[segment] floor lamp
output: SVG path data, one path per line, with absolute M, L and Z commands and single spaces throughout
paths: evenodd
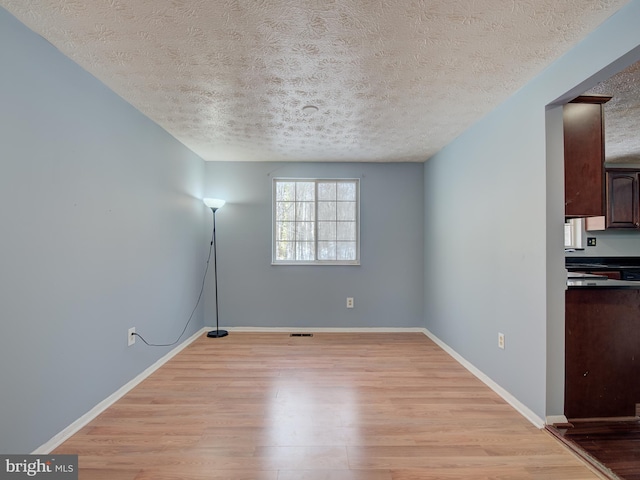
M 218 302 L 217 260 L 216 253 L 216 211 L 224 205 L 226 201 L 218 199 L 206 198 L 203 201 L 205 205 L 211 209 L 213 216 L 213 241 L 214 263 L 214 272 L 215 294 L 216 327 L 216 329 L 207 333 L 207 337 L 216 338 L 224 337 L 228 335 L 228 331 L 219 329 Z

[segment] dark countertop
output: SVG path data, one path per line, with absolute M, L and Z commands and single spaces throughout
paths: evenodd
M 640 281 L 619 280 L 602 278 L 567 278 L 567 285 L 568 289 L 588 289 L 592 288 L 603 289 L 640 289 Z
M 631 289 L 640 289 L 640 257 L 565 257 L 565 267 L 567 271 L 567 288 L 577 288 Z M 595 278 L 574 278 L 580 276 L 578 272 L 590 272 L 593 274 L 597 274 L 601 272 L 618 272 L 622 279 L 621 280 L 611 278 L 606 280 L 602 275 L 594 275 Z
M 570 279 L 577 279 L 581 280 L 588 279 L 605 279 L 609 278 L 605 275 L 601 275 L 584 273 L 573 272 L 569 271 L 567 273 L 567 278 Z
M 565 259 L 565 265 L 568 270 L 584 270 L 586 269 L 590 271 L 619 270 L 640 270 L 640 257 L 567 257 Z

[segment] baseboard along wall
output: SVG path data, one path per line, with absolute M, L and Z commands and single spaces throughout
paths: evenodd
M 203 328 L 194 334 L 185 341 L 173 349 L 131 380 L 64 429 L 42 445 L 33 451 L 32 454 L 37 454 L 44 455 L 48 454 L 81 429 L 148 377 L 204 333 L 210 330 L 209 328 Z
M 427 329 L 419 327 L 395 328 L 378 327 L 366 328 L 320 328 L 306 327 L 301 328 L 287 327 L 225 327 L 230 332 L 245 332 L 322 333 L 351 333 L 355 332 L 370 333 L 407 333 L 412 332 L 423 333 L 470 372 L 502 398 L 525 418 L 538 428 L 544 428 L 546 422 L 499 385 Z M 48 454 L 112 405 L 199 337 L 214 328 L 205 327 L 194 334 L 184 342 L 169 352 L 149 367 L 90 410 L 38 448 L 31 453 L 36 454 Z

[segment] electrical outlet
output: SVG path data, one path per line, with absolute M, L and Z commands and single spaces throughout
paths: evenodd
M 135 327 L 133 327 L 128 329 L 128 337 L 127 335 L 128 346 L 131 346 L 135 344 L 136 338 L 136 334 L 135 336 L 136 331 Z
M 498 333 L 498 347 L 501 349 L 505 349 L 505 335 L 502 333 Z
M 347 297 L 346 302 L 346 307 L 349 308 L 354 308 L 354 298 L 352 297 Z
M 587 237 L 587 246 L 596 246 L 596 237 Z

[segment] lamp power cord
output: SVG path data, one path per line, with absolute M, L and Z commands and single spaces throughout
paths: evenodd
M 200 304 L 204 289 L 208 270 L 209 268 L 211 255 L 214 242 L 213 239 L 214 232 L 212 232 L 212 237 L 208 254 L 205 271 L 203 277 L 200 291 L 195 305 L 182 331 L 179 336 L 175 341 L 171 343 L 161 344 L 157 344 L 148 342 L 144 337 L 136 332 L 134 332 L 131 334 L 140 338 L 142 342 L 148 346 L 155 347 L 167 347 L 175 345 L 178 343 L 185 333 L 189 324 L 191 321 L 195 312 Z M 215 229 L 215 225 L 213 228 Z

